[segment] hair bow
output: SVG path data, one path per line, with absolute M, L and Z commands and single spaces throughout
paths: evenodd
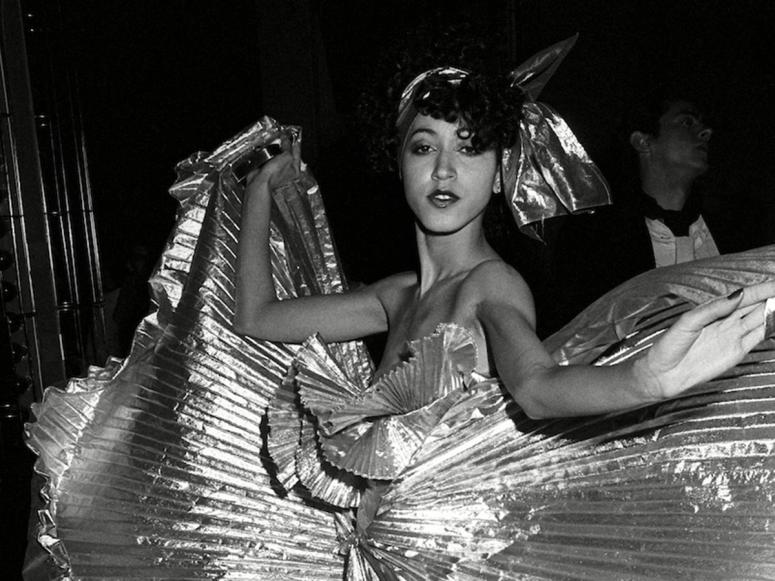
M 512 85 L 520 88 L 525 96 L 519 130 L 520 140 L 513 148 L 504 151 L 502 160 L 503 188 L 516 223 L 524 233 L 541 241 L 536 227 L 546 219 L 565 214 L 582 212 L 611 203 L 610 189 L 604 177 L 562 117 L 553 108 L 536 100 L 541 91 L 578 38 L 578 33 L 537 53 L 511 72 Z

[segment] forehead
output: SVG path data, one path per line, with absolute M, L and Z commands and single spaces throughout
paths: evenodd
M 689 101 L 683 100 L 677 100 L 671 102 L 663 115 L 659 119 L 660 124 L 662 123 L 669 122 L 674 119 L 683 115 L 690 115 L 700 119 L 702 118 L 702 114 L 698 107 Z
M 450 122 L 440 119 L 434 118 L 428 115 L 418 114 L 412 122 L 409 128 L 407 138 L 419 134 L 446 136 L 461 138 L 468 138 L 460 121 Z

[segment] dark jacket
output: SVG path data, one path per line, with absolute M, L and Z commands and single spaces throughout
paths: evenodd
M 624 201 L 598 210 L 593 215 L 569 216 L 557 237 L 554 255 L 552 303 L 554 308 L 546 313 L 544 319 L 544 333 L 548 334 L 560 328 L 586 307 L 607 292 L 622 283 L 656 266 L 651 240 L 644 216 L 648 211 L 637 197 L 631 196 Z M 718 238 L 711 222 L 703 215 L 721 253 L 729 251 Z M 694 200 L 696 215 L 700 213 L 699 202 Z

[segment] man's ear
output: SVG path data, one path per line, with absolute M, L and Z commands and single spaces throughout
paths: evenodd
M 633 131 L 630 136 L 630 143 L 633 148 L 639 153 L 646 153 L 649 151 L 650 141 L 650 135 L 646 133 L 639 131 Z

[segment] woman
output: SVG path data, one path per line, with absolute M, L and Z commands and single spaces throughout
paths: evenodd
M 398 274 L 353 293 L 282 301 L 276 300 L 269 270 L 268 245 L 270 190 L 299 172 L 299 143 L 285 143 L 285 152 L 250 175 L 245 195 L 240 242 L 235 329 L 238 333 L 271 341 L 300 342 L 316 332 L 326 341 L 343 341 L 388 331 L 386 347 L 376 375 L 377 379 L 403 361 L 407 343 L 431 335 L 442 324 L 456 324 L 470 333 L 478 355 L 474 371 L 485 377 L 497 376 L 520 407 L 532 418 L 560 417 L 603 413 L 631 408 L 672 397 L 729 369 L 765 337 L 765 300 L 775 294 L 775 281 L 750 287 L 702 305 L 682 316 L 645 356 L 612 367 L 557 366 L 535 335 L 535 316 L 531 292 L 520 275 L 501 260 L 485 239 L 482 216 L 501 180 L 501 152 L 516 141 L 519 108 L 515 90 L 507 91 L 495 82 L 454 68 L 428 70 L 405 89 L 399 112 L 399 162 L 406 200 L 414 214 L 420 272 Z
M 535 336 L 531 296 L 519 274 L 503 264 L 482 236 L 483 212 L 501 175 L 500 150 L 514 143 L 519 101 L 497 87 L 459 71 L 446 70 L 424 75 L 405 93 L 399 117 L 401 171 L 408 203 L 415 214 L 420 270 L 395 276 L 353 293 L 277 302 L 271 276 L 290 297 L 302 287 L 334 291 L 341 281 L 328 262 L 332 245 L 317 213 L 319 195 L 307 173 L 298 181 L 299 144 L 284 143 L 285 152 L 253 175 L 244 197 L 234 173 L 253 145 L 274 140 L 276 124 L 261 122 L 205 157 L 196 155 L 179 166 L 180 179 L 170 192 L 182 202 L 179 221 L 151 282 L 158 308 L 139 327 L 130 355 L 120 368 L 97 370 L 64 391 L 49 389 L 30 429 L 30 444 L 40 455 L 39 469 L 50 477 L 38 535 L 65 575 L 74 578 L 340 579 L 345 565 L 348 579 L 424 579 L 625 578 L 718 578 L 766 576 L 775 566 L 762 546 L 772 540 L 775 371 L 771 342 L 759 349 L 751 365 L 698 393 L 630 414 L 556 421 L 531 421 L 503 393 L 497 375 L 516 401 L 534 416 L 563 416 L 630 407 L 675 393 L 728 367 L 764 335 L 762 300 L 775 291 L 769 282 L 701 306 L 682 317 L 646 356 L 613 367 L 555 366 Z M 298 343 L 317 331 L 330 342 L 388 330 L 387 347 L 374 383 L 367 387 L 369 366 L 358 347 L 308 340 L 302 348 L 241 338 L 228 330 L 233 323 L 240 333 Z M 720 288 L 772 278 L 775 248 L 732 265 Z M 272 193 L 279 210 L 274 225 L 289 249 L 326 248 L 321 261 L 299 252 L 287 260 L 272 246 L 273 272 L 268 269 L 269 192 L 290 179 L 293 188 Z M 240 248 L 236 289 L 234 273 L 237 235 Z M 310 203 L 294 213 L 293 196 Z M 283 381 L 292 362 L 296 381 Z M 641 344 L 625 353 L 642 353 Z

